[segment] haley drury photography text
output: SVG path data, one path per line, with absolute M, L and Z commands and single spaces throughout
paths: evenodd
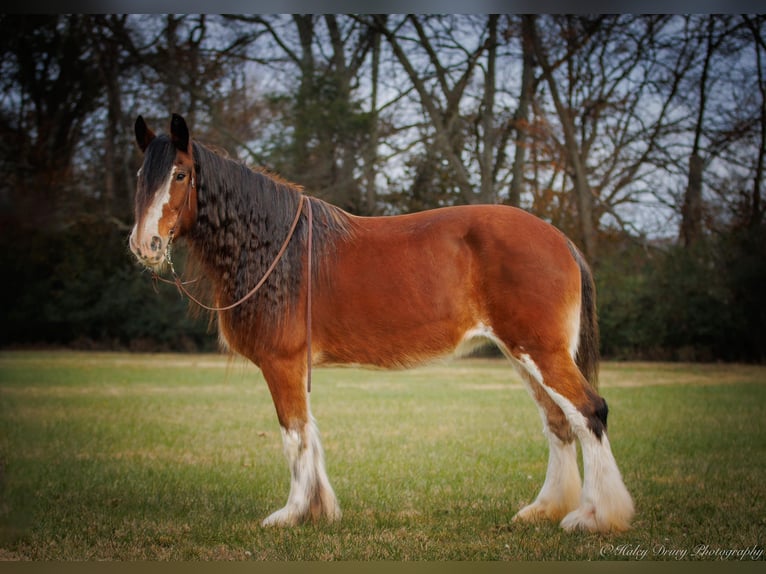
M 607 543 L 600 548 L 600 557 L 605 558 L 611 558 L 626 557 L 640 560 L 656 558 L 663 559 L 674 558 L 678 560 L 696 559 L 701 560 L 745 560 L 758 561 L 764 559 L 764 550 L 760 546 L 754 545 L 743 548 L 724 548 L 709 544 L 699 544 L 689 547 L 674 547 L 659 543 L 650 547 L 642 544 L 613 544 Z

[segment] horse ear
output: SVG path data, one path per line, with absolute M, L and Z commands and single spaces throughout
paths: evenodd
M 183 117 L 177 114 L 173 114 L 171 122 L 171 138 L 174 145 L 179 151 L 190 152 L 190 134 L 186 123 Z
M 139 115 L 136 120 L 134 128 L 137 143 L 142 152 L 145 152 L 148 146 L 155 137 L 154 133 L 146 124 L 142 116 Z

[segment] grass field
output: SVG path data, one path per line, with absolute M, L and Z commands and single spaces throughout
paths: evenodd
M 545 475 L 547 452 L 536 408 L 508 364 L 500 360 L 464 360 L 400 372 L 335 369 L 316 369 L 311 400 L 322 433 L 330 476 L 344 512 L 342 522 L 285 529 L 262 529 L 258 522 L 285 502 L 289 484 L 275 412 L 260 372 L 241 361 L 214 355 L 154 355 L 0 352 L 0 560 L 621 560 L 764 560 L 766 521 L 766 368 L 730 365 L 607 363 L 602 366 L 601 391 L 610 404 L 609 430 L 613 449 L 638 510 L 632 531 L 614 536 L 562 532 L 556 524 L 512 524 L 514 512 L 535 497 Z

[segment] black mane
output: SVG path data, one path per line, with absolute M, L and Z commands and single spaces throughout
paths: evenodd
M 275 176 L 251 168 L 240 162 L 222 156 L 195 141 L 193 148 L 197 181 L 197 221 L 189 235 L 190 250 L 213 283 L 219 305 L 228 305 L 244 296 L 263 276 L 285 240 L 300 203 L 302 189 Z M 258 324 L 276 324 L 289 319 L 300 295 L 308 227 L 305 207 L 304 212 L 281 260 L 267 281 L 255 295 L 233 311 L 242 319 L 251 315 L 258 318 Z M 312 202 L 313 222 L 313 280 L 318 288 L 323 281 L 322 260 L 332 254 L 336 242 L 347 238 L 351 231 L 351 220 L 345 212 L 320 200 L 306 196 Z

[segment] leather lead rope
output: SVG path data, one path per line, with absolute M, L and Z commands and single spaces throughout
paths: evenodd
M 307 221 L 308 225 L 307 248 L 307 298 L 306 321 L 307 355 L 307 392 L 311 393 L 312 369 L 313 360 L 312 355 L 312 262 L 313 256 L 312 245 L 313 225 L 312 208 L 311 201 L 307 200 Z

